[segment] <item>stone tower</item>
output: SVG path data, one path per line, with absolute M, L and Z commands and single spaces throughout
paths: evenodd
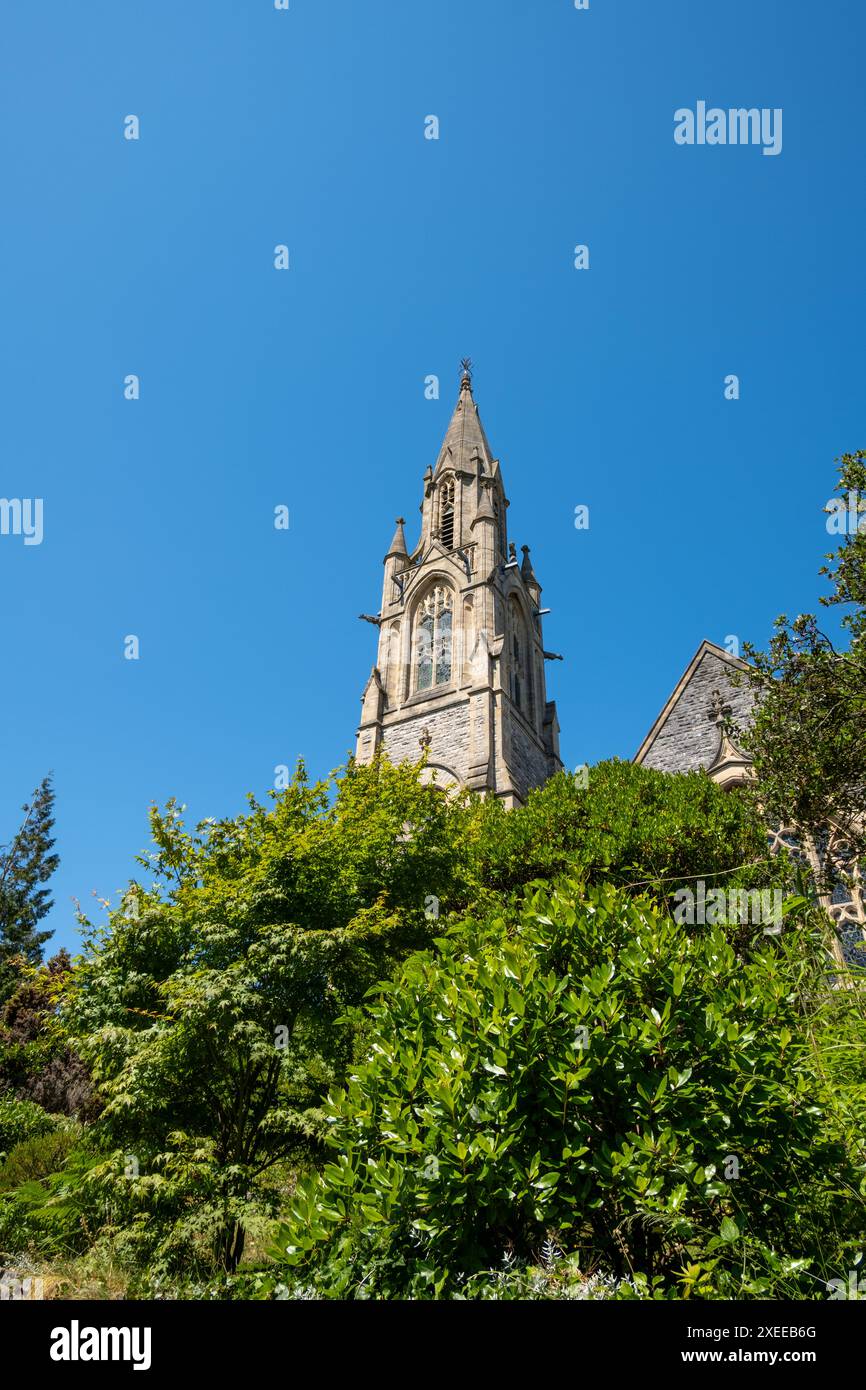
M 356 755 L 363 764 L 382 747 L 392 762 L 415 761 L 427 750 L 426 777 L 445 787 L 466 787 L 501 798 L 509 808 L 522 802 L 531 788 L 543 784 L 560 766 L 556 705 L 547 701 L 542 627 L 541 590 L 525 545 L 521 564 L 508 540 L 506 497 L 499 462 L 493 457 L 473 396 L 470 364 L 465 360 L 457 403 L 436 462 L 423 476 L 420 538 L 412 553 L 408 551 L 401 517 L 384 561 L 382 611 L 372 620 L 379 629 L 378 656 L 364 691 Z

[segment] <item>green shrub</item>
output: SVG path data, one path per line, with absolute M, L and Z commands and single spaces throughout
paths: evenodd
M 743 882 L 754 889 L 775 880 L 767 858 L 766 829 L 748 800 L 727 793 L 700 771 L 676 776 L 618 760 L 608 760 L 589 768 L 586 783 L 564 771 L 530 793 L 525 806 L 507 811 L 497 799 L 489 799 L 474 810 L 477 826 L 472 855 L 476 902 L 492 892 L 501 895 L 539 879 L 551 881 L 565 874 L 578 875 L 587 883 L 609 882 L 639 891 L 640 885 L 664 880 L 667 896 L 693 875 L 709 878 L 724 870 L 726 887 L 739 884 L 728 872 L 738 866 L 749 865 Z
M 56 1128 L 27 1139 L 13 1147 L 0 1167 L 0 1192 L 8 1192 L 29 1181 L 38 1181 L 63 1168 L 69 1155 L 80 1141 L 82 1127 L 74 1122 L 66 1121 Z
M 775 940 L 758 935 L 746 961 L 734 952 L 721 927 L 685 928 L 650 903 L 607 886 L 586 892 L 577 880 L 528 900 L 515 931 L 496 918 L 440 942 L 441 955 L 413 957 L 371 1010 L 370 1052 L 331 1107 L 333 1162 L 299 1187 L 276 1247 L 287 1278 L 329 1296 L 446 1296 L 468 1291 L 473 1279 L 510 1261 L 536 1265 L 549 1238 L 581 1268 L 633 1279 L 651 1297 L 679 1288 L 687 1296 L 763 1292 L 774 1282 L 813 1297 L 828 1210 L 838 1231 L 862 1222 L 863 1201 L 848 1202 L 862 1176 L 824 1116 L 804 1017 L 826 991 L 823 949 L 802 927 Z
M 15 1146 L 28 1139 L 47 1133 L 57 1125 L 57 1118 L 48 1114 L 42 1107 L 30 1101 L 8 1097 L 0 1097 L 0 1159 L 4 1156 Z

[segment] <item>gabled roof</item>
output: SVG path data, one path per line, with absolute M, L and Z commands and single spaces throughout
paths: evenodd
M 696 675 L 701 664 L 708 657 L 715 662 L 721 662 L 732 670 L 747 670 L 749 664 L 708 640 L 703 640 L 669 698 L 642 743 L 633 760 L 636 764 L 643 764 L 647 759 L 656 741 L 668 723 Z M 742 693 L 744 698 L 737 703 L 744 706 L 751 701 L 746 691 Z M 694 762 L 694 766 L 707 766 L 714 760 L 710 758 L 709 762 Z

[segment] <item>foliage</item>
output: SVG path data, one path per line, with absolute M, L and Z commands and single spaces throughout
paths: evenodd
M 770 1288 L 800 1298 L 862 1245 L 864 1087 L 862 993 L 827 988 L 819 922 L 800 884 L 783 937 L 771 940 L 740 921 L 711 929 L 678 927 L 669 911 L 676 888 L 697 878 L 750 889 L 781 883 L 786 863 L 768 859 L 762 822 L 747 799 L 724 794 L 701 773 L 678 778 L 616 761 L 590 769 L 588 789 L 564 772 L 510 813 L 496 801 L 448 797 L 382 758 L 311 785 L 301 766 L 289 789 L 238 817 L 187 829 L 175 803 L 151 816 L 154 852 L 138 859 L 142 873 L 101 928 L 87 923 L 84 956 L 17 968 L 17 983 L 0 1014 L 0 1087 L 10 1105 L 34 1099 L 88 1121 L 82 1131 L 66 1122 L 15 1147 L 0 1177 L 0 1253 L 25 1251 L 91 1286 L 143 1297 L 451 1296 L 482 1299 L 761 1296 Z M 287 1215 L 272 1270 L 263 1261 L 267 1230 Z M 721 1159 L 739 1154 L 749 1181 L 727 1181 Z M 590 1047 L 574 1047 L 585 1026 Z
M 50 891 L 43 887 L 59 865 L 59 856 L 53 852 L 54 792 L 50 775 L 35 790 L 29 804 L 23 807 L 24 819 L 14 839 L 0 850 L 0 1001 L 9 996 L 17 980 L 17 960 L 22 959 L 33 965 L 42 959 L 42 947 L 52 933 L 37 931 L 37 924 L 51 909 Z
M 802 1017 L 825 984 L 823 947 L 802 931 L 757 940 L 745 959 L 737 955 L 719 927 L 689 932 L 647 900 L 573 881 L 528 897 L 515 930 L 495 917 L 440 942 L 440 954 L 414 956 L 373 1007 L 369 1052 L 332 1104 L 331 1163 L 300 1186 L 277 1244 L 286 1274 L 328 1296 L 458 1295 L 473 1277 L 501 1266 L 504 1256 L 533 1263 L 551 1236 L 582 1265 L 700 1295 L 728 1283 L 745 1264 L 758 1290 L 767 1262 L 780 1261 L 779 1277 L 796 1279 L 819 1253 L 821 1224 L 831 1197 L 838 1222 L 862 1222 L 862 1200 L 846 1197 L 863 1177 L 838 1135 L 827 1128 Z M 730 1158 L 742 1166 L 739 1181 L 730 1177 Z
M 15 1144 L 10 1150 L 0 1168 L 0 1192 L 7 1192 L 33 1181 L 39 1181 L 62 1169 L 73 1150 L 81 1143 L 81 1126 L 73 1121 L 65 1121 L 57 1124 L 55 1128 L 41 1131 Z
M 43 1258 L 83 1250 L 91 1242 L 92 1233 L 112 1218 L 104 1207 L 96 1206 L 84 1182 L 95 1159 L 84 1146 L 76 1146 L 66 1157 L 62 1167 L 40 1178 L 27 1180 L 11 1190 L 0 1192 L 0 1255 L 14 1256 L 25 1250 L 37 1250 Z
M 34 1102 L 7 1097 L 0 1097 L 0 1156 L 4 1156 L 19 1143 L 38 1135 L 45 1134 L 55 1126 L 56 1118 L 48 1114 Z
M 302 769 L 270 811 L 252 801 L 249 814 L 187 832 L 176 807 L 152 815 L 154 884 L 146 890 L 135 884 L 105 930 L 90 929 L 88 948 L 68 988 L 63 1023 L 90 1068 L 106 1102 L 99 1128 L 105 1142 L 129 1151 L 134 1173 L 121 1188 L 148 1218 L 148 1236 L 161 1232 L 163 1256 L 204 1240 L 221 1266 L 231 1272 L 241 1255 L 250 1216 L 273 1205 L 265 1174 L 291 1154 L 300 1160 L 321 1142 L 321 1099 L 350 1059 L 354 1036 L 344 1013 L 409 950 L 431 939 L 424 903 L 431 885 L 447 893 L 457 857 L 460 808 L 417 780 L 416 769 L 377 763 L 367 768 L 350 767 L 328 802 L 329 783 L 309 786 Z
M 472 901 L 513 891 L 536 879 L 551 880 L 566 872 L 578 873 L 587 883 L 611 882 L 637 890 L 656 884 L 670 897 L 679 885 L 700 875 L 708 879 L 725 872 L 725 884 L 733 887 L 740 881 L 729 872 L 746 865 L 744 881 L 756 888 L 771 880 L 766 864 L 766 832 L 760 816 L 743 798 L 725 793 L 701 771 L 677 776 L 613 759 L 590 769 L 584 786 L 578 778 L 564 771 L 530 794 L 524 806 L 507 812 L 498 800 L 486 800 L 475 808 L 476 831 Z
M 831 822 L 843 826 L 855 857 L 866 857 L 866 821 L 862 815 L 866 799 L 866 451 L 842 456 L 836 491 L 847 512 L 849 494 L 854 494 L 858 530 L 845 534 L 836 551 L 826 557 L 831 563 L 820 571 L 831 580 L 832 592 L 820 599 L 823 606 L 842 610 L 841 625 L 848 649 L 839 651 L 812 614 L 778 618 L 767 652 L 748 645 L 745 651 L 753 667 L 747 678 L 758 700 L 753 727 L 740 733 L 740 742 L 754 760 L 759 782 L 757 790 L 769 816 L 819 840 Z

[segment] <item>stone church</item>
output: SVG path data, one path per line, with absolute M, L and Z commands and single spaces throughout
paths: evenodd
M 545 662 L 554 656 L 543 649 L 541 587 L 525 544 L 520 562 L 508 537 L 508 503 L 501 468 L 489 445 L 473 395 L 470 367 L 465 361 L 457 403 L 435 464 L 423 474 L 419 541 L 409 552 L 401 517 L 385 558 L 381 614 L 362 616 L 379 627 L 378 656 L 363 694 L 356 758 L 365 763 L 383 748 L 392 762 L 417 759 L 427 750 L 426 776 L 445 788 L 459 786 L 499 797 L 510 808 L 524 801 L 529 790 L 544 783 L 560 766 L 556 704 L 547 700 Z
M 382 748 L 393 762 L 416 761 L 427 750 L 425 777 L 446 789 L 464 787 L 501 798 L 508 808 L 523 804 L 530 789 L 541 785 L 561 767 L 556 705 L 547 699 L 546 662 L 559 657 L 543 648 L 541 589 L 525 544 L 520 562 L 509 536 L 504 478 L 485 434 L 473 393 L 470 363 L 464 361 L 458 400 L 437 459 L 422 477 L 420 538 L 410 553 L 401 517 L 385 558 L 381 613 L 361 616 L 378 628 L 378 656 L 364 690 L 355 756 L 363 764 Z M 728 791 L 744 784 L 752 775 L 750 760 L 726 730 L 749 724 L 753 697 L 747 683 L 734 683 L 731 676 L 747 669 L 743 661 L 711 642 L 703 641 L 638 749 L 634 762 L 668 773 L 701 769 Z M 866 906 L 858 866 L 850 865 L 853 883 L 824 899 L 835 922 L 844 954 L 860 959 L 866 920 Z M 829 854 L 840 863 L 845 857 L 831 827 L 823 846 L 799 844 L 789 827 L 768 830 L 770 849 L 786 847 L 819 869 Z

